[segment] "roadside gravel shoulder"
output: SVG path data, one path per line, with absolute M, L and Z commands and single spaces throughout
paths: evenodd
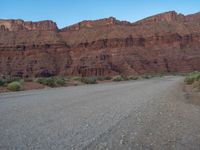
M 183 91 L 183 85 L 182 80 L 177 82 L 172 86 L 168 87 L 165 92 L 159 92 L 163 93 L 154 97 L 149 101 L 143 105 L 141 105 L 136 111 L 136 109 L 129 114 L 129 116 L 120 121 L 116 126 L 106 133 L 102 135 L 94 142 L 90 145 L 84 148 L 86 149 L 113 149 L 117 150 L 128 149 L 134 149 L 141 150 L 145 149 L 160 150 L 178 150 L 176 149 L 185 150 L 195 150 L 200 149 L 200 117 L 200 106 L 193 103 L 188 103 L 186 96 L 187 92 Z

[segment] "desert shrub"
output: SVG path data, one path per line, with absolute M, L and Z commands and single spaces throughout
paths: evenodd
M 108 76 L 104 77 L 105 80 L 112 80 L 112 77 Z
M 184 80 L 186 84 L 192 84 L 196 81 L 199 81 L 200 79 L 200 72 L 194 72 L 190 73 L 187 75 L 186 76 L 185 80 Z
M 104 77 L 97 77 L 97 80 L 102 81 L 106 80 L 105 79 Z
M 186 84 L 193 84 L 195 80 L 193 79 L 195 78 L 187 77 L 186 77 L 184 81 L 185 81 Z
M 101 81 L 110 80 L 113 78 L 109 76 L 104 76 L 106 77 L 97 77 L 97 80 Z
M 15 81 L 13 82 L 12 82 L 7 85 L 7 89 L 11 90 L 12 91 L 19 91 L 21 89 L 21 85 L 20 82 L 16 81 Z
M 0 86 L 4 86 L 5 82 L 3 79 L 0 79 Z
M 122 76 L 123 80 L 126 81 L 130 80 L 128 76 Z
M 129 76 L 129 78 L 128 76 L 129 80 L 138 80 L 140 78 L 137 76 Z
M 55 80 L 51 77 L 49 78 L 41 78 L 37 79 L 37 81 L 38 83 L 52 87 L 55 87 L 56 85 Z
M 16 77 L 8 76 L 4 78 L 5 83 L 10 83 L 16 81 L 20 82 L 19 81 L 22 79 L 20 77 Z
M 51 87 L 62 86 L 66 85 L 66 79 L 64 77 L 58 76 L 59 77 L 55 77 L 43 78 L 38 78 L 36 81 L 41 84 Z
M 165 75 L 163 73 L 159 73 L 154 76 L 156 77 L 163 77 Z
M 55 83 L 58 85 L 62 86 L 66 85 L 66 79 L 64 77 L 60 76 L 55 78 Z
M 124 78 L 120 75 L 116 76 L 115 75 L 112 79 L 112 81 L 118 81 L 116 82 L 123 81 L 124 81 Z
M 82 79 L 81 77 L 81 82 L 82 82 L 86 84 L 96 84 L 97 82 L 97 78 L 95 77 L 83 77 Z
M 74 77 L 72 77 L 71 80 L 77 81 L 81 81 L 82 77 L 76 76 Z
M 46 79 L 44 78 L 38 78 L 36 81 L 41 84 L 45 84 L 46 83 Z
M 150 75 L 143 75 L 142 78 L 145 79 L 149 79 L 153 77 Z

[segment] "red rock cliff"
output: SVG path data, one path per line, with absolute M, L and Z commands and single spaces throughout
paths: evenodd
M 37 30 L 43 30 L 43 31 L 47 30 L 51 30 L 55 31 L 58 30 L 57 26 L 54 22 L 50 21 L 33 22 L 29 21 L 30 22 L 26 22 L 22 20 L 18 19 L 19 20 L 0 20 L 0 31 L 19 31 L 24 30 L 28 31 L 28 30 L 32 31 Z
M 134 23 L 130 23 L 125 21 L 119 21 L 112 17 L 95 21 L 84 21 L 75 25 L 58 30 L 56 25 L 52 21 L 33 23 L 28 23 L 21 20 L 0 21 L 0 74 L 5 75 L 14 75 L 27 77 L 30 76 L 48 76 L 61 74 L 65 75 L 88 76 L 103 76 L 120 74 L 129 75 L 137 74 L 158 73 L 187 72 L 196 70 L 200 70 L 200 13 L 186 16 L 172 11 L 153 16 Z

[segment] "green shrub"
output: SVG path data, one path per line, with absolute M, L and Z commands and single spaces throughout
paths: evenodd
M 11 90 L 12 91 L 17 91 L 21 90 L 21 86 L 20 82 L 19 82 L 16 81 L 12 82 L 7 85 L 7 89 Z
M 153 76 L 158 77 L 163 77 L 165 75 L 162 73 L 158 73 L 160 74 L 156 74 Z
M 20 82 L 21 78 L 19 77 L 5 76 L 1 78 L 0 79 L 0 86 L 2 86 L 6 85 L 15 81 Z
M 122 76 L 123 80 L 126 81 L 130 80 L 129 77 L 125 76 Z
M 200 79 L 200 72 L 194 72 L 190 73 L 187 75 L 186 76 L 185 80 L 184 80 L 186 84 L 192 84 L 196 81 L 199 81 Z
M 103 78 L 105 78 L 105 80 L 112 80 L 112 77 L 108 76 L 107 76 Z
M 186 77 L 184 81 L 186 84 L 193 84 L 195 80 L 195 79 L 190 77 Z
M 129 76 L 129 78 L 128 76 L 129 80 L 138 80 L 140 78 L 137 76 Z
M 5 81 L 2 79 L 0 79 L 0 86 L 4 86 L 5 85 Z
M 116 82 L 123 81 L 124 81 L 124 78 L 120 75 L 116 76 L 115 75 L 112 79 L 112 81 L 118 81 Z
M 142 78 L 145 79 L 149 79 L 153 77 L 150 75 L 143 75 Z
M 55 83 L 58 85 L 62 86 L 66 85 L 66 79 L 63 77 L 56 77 L 55 79 Z
M 97 80 L 102 81 L 106 80 L 105 79 L 104 77 L 97 77 Z
M 97 82 L 97 78 L 95 77 L 83 77 L 82 79 L 81 77 L 81 82 L 82 82 L 86 84 L 96 84 Z
M 82 77 L 76 76 L 74 77 L 72 77 L 71 80 L 80 81 L 81 81 Z
M 59 77 L 54 77 L 44 78 L 40 78 L 36 80 L 38 83 L 51 87 L 63 86 L 66 85 L 66 79 L 63 77 L 57 76 Z
M 16 81 L 20 82 L 21 78 L 20 77 L 16 77 L 9 76 L 5 77 L 5 81 L 6 83 L 10 83 Z
M 101 81 L 110 80 L 113 78 L 109 76 L 104 76 L 106 77 L 97 77 L 97 80 Z
M 37 81 L 38 83 L 52 87 L 55 87 L 56 85 L 55 80 L 54 79 L 50 77 L 51 78 L 41 78 L 37 79 Z
M 39 78 L 35 81 L 41 84 L 45 84 L 46 83 L 46 79 L 44 78 Z

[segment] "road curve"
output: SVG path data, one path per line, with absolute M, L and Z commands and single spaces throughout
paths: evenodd
M 171 149 L 178 150 L 196 150 L 200 149 L 200 107 L 187 102 L 184 93 L 181 89 L 180 85 L 183 80 L 183 77 L 177 77 L 169 76 L 161 78 L 155 78 L 147 80 L 123 82 L 117 83 L 109 83 L 94 85 L 60 88 L 21 92 L 17 93 L 10 93 L 0 94 L 0 149 L 4 150 L 67 150 L 76 149 L 74 150 L 85 149 L 91 150 L 98 149 L 111 149 L 115 150 L 130 149 L 162 149 L 167 150 Z

